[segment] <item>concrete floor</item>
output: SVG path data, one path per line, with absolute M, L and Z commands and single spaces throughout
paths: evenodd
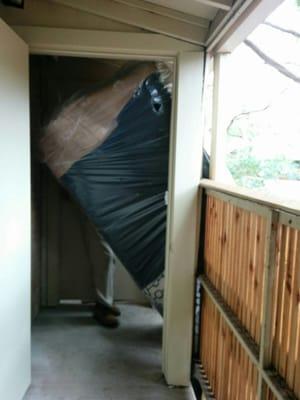
M 35 322 L 33 328 L 32 353 L 32 386 L 23 400 L 170 400 L 190 400 L 194 399 L 191 388 L 167 388 L 161 373 L 161 346 L 162 320 L 156 311 L 141 306 L 121 305 L 121 324 L 118 329 L 112 330 L 101 327 L 91 318 L 91 311 L 87 309 L 80 310 L 66 309 L 50 309 L 42 311 Z

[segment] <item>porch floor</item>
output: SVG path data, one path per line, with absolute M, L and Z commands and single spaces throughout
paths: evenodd
M 101 327 L 91 318 L 91 310 L 87 308 L 80 309 L 76 308 L 48 309 L 42 311 L 34 323 L 32 341 L 32 386 L 23 400 L 170 400 L 190 400 L 194 399 L 191 388 L 167 388 L 161 373 L 161 347 L 162 319 L 155 311 L 145 307 L 133 305 L 120 305 L 122 313 L 120 328 L 112 330 Z

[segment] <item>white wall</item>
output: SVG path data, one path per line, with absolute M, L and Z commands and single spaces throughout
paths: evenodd
M 28 61 L 28 49 L 24 42 L 20 39 L 0 19 L 0 167 L 0 332 L 0 397 L 4 400 L 20 400 L 29 384 L 30 380 L 30 232 L 30 158 L 29 125 Z

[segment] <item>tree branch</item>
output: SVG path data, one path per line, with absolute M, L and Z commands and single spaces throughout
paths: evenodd
M 244 42 L 247 46 L 253 50 L 265 63 L 269 65 L 275 69 L 280 73 L 286 77 L 294 81 L 295 82 L 300 83 L 300 77 L 296 75 L 290 71 L 281 64 L 276 61 L 263 52 L 261 49 L 252 42 L 250 40 L 246 39 Z
M 242 112 L 238 114 L 233 117 L 228 125 L 227 129 L 227 133 L 231 127 L 234 123 L 236 121 L 242 117 L 245 116 L 249 115 L 253 113 L 257 113 L 262 112 L 266 110 L 270 107 L 271 104 L 269 104 L 264 107 L 265 108 L 253 110 Z
M 249 115 L 253 113 L 256 113 L 263 112 L 270 108 L 272 104 L 275 100 L 274 96 L 272 100 L 269 104 L 268 104 L 262 108 L 253 110 L 247 111 L 242 112 L 232 117 L 232 118 L 230 122 L 227 127 L 226 131 L 229 132 L 229 130 L 233 124 L 234 122 L 238 120 L 244 116 Z M 281 96 L 287 89 L 288 88 L 285 88 L 277 95 Z
M 276 24 L 270 23 L 272 22 L 265 21 L 263 24 L 273 28 L 282 32 L 290 34 L 298 38 L 300 38 L 300 32 L 299 32 L 289 29 L 279 26 Z

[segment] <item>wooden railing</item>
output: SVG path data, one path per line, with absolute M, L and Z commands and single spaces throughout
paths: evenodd
M 209 398 L 215 398 L 219 400 L 276 399 L 300 399 L 300 205 L 295 202 L 284 202 L 264 197 L 249 192 L 226 187 L 204 179 L 201 183 L 201 201 L 205 211 L 200 239 L 204 244 L 200 260 L 201 303 L 200 320 L 199 368 L 200 382 L 206 382 L 203 388 Z

